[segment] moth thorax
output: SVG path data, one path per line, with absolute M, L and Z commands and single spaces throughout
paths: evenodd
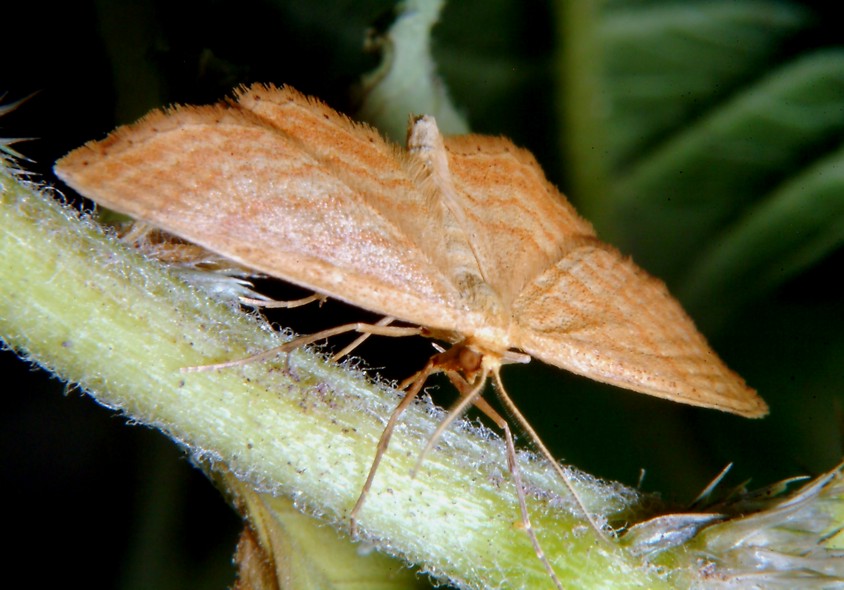
M 471 340 L 482 354 L 492 354 L 499 356 L 507 350 L 510 338 L 508 328 L 500 325 L 483 325 L 474 329 L 471 336 Z

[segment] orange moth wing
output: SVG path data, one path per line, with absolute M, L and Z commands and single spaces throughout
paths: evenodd
M 272 110 L 289 114 L 293 128 L 288 131 L 237 103 L 202 107 L 179 107 L 167 112 L 155 111 L 134 125 L 121 127 L 101 142 L 90 142 L 57 162 L 56 172 L 68 184 L 97 203 L 136 218 L 255 269 L 365 308 L 396 314 L 419 325 L 452 326 L 460 310 L 459 295 L 438 266 L 392 218 L 425 214 L 425 196 L 417 190 L 407 169 L 410 164 L 400 151 L 375 133 L 289 88 L 279 90 L 257 87 L 239 98 L 247 104 L 273 101 Z M 325 156 L 313 143 L 323 141 L 329 135 L 339 148 Z
M 76 190 L 103 205 L 149 223 L 259 271 L 384 315 L 466 338 L 488 355 L 502 358 L 509 349 L 520 349 L 543 361 L 597 380 L 675 401 L 754 417 L 766 414 L 766 403 L 718 358 L 662 283 L 598 240 L 592 228 L 548 181 L 532 156 L 505 139 L 476 136 L 442 138 L 430 116 L 412 121 L 406 151 L 386 142 L 374 131 L 293 90 L 258 85 L 238 91 L 234 101 L 210 107 L 179 107 L 169 112 L 155 112 L 133 125 L 120 128 L 103 141 L 86 144 L 56 163 L 56 173 Z
M 527 286 L 512 307 L 518 327 L 514 342 L 521 348 L 538 359 L 593 379 L 678 402 L 723 410 L 749 417 L 757 417 L 767 413 L 766 403 L 717 357 L 677 302 L 671 297 L 663 283 L 651 277 L 613 249 L 601 242 L 577 245 Z

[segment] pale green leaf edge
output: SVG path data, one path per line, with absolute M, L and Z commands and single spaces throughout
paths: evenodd
M 361 103 L 356 118 L 371 124 L 396 143 L 404 144 L 409 116 L 424 114 L 435 116 L 442 134 L 466 134 L 469 130 L 468 124 L 454 106 L 444 82 L 437 73 L 437 67 L 431 52 L 431 31 L 439 18 L 445 0 L 407 0 L 398 4 L 396 8 L 396 19 L 384 37 L 374 40 L 382 54 L 382 62 L 376 70 L 364 76 L 360 84 Z

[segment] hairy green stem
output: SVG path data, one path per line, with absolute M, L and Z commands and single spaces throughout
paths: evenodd
M 47 194 L 21 184 L 3 169 L 0 217 L 0 334 L 7 345 L 68 381 L 78 384 L 102 405 L 118 409 L 132 419 L 157 427 L 207 463 L 220 462 L 237 477 L 260 491 L 293 497 L 298 506 L 346 531 L 348 512 L 357 498 L 385 420 L 399 399 L 395 390 L 373 383 L 355 369 L 330 364 L 317 354 L 301 349 L 285 358 L 216 371 L 185 373 L 182 368 L 239 358 L 277 345 L 284 339 L 260 320 L 201 294 L 157 263 L 144 258 Z M 502 441 L 464 425 L 447 433 L 414 480 L 408 475 L 417 455 L 442 416 L 421 404 L 411 407 L 399 426 L 359 519 L 362 534 L 376 546 L 421 565 L 427 571 L 469 587 L 542 587 L 548 585 L 546 575 L 519 523 L 518 507 Z M 520 460 L 529 491 L 528 504 L 542 545 L 564 583 L 583 587 L 660 586 L 662 582 L 621 551 L 600 544 L 547 466 L 525 454 Z M 614 518 L 637 502 L 634 493 L 575 473 L 571 475 L 593 513 Z

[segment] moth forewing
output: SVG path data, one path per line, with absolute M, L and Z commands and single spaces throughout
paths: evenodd
M 758 417 L 768 413 L 765 402 L 719 359 L 676 300 L 671 297 L 662 282 L 649 276 L 610 246 L 598 243 L 585 243 L 566 254 L 525 289 L 514 305 L 514 316 L 519 327 L 516 338 L 521 348 L 543 361 L 599 381 L 682 403 L 727 411 L 748 417 Z
M 152 113 L 134 125 L 119 128 L 102 142 L 90 142 L 57 162 L 55 173 L 81 194 L 257 271 L 389 317 L 377 325 L 351 324 L 314 337 L 350 331 L 400 336 L 418 332 L 443 339 L 455 347 L 439 353 L 403 384 L 407 394 L 391 417 L 379 443 L 373 465 L 351 517 L 357 516 L 398 418 L 432 373 L 444 372 L 462 395 L 461 409 L 473 402 L 505 432 L 509 448 L 515 449 L 507 422 L 480 397 L 484 385 L 492 379 L 503 403 L 551 463 L 599 535 L 603 529 L 585 509 L 573 485 L 504 390 L 499 374 L 501 364 L 528 359 L 521 351 L 564 369 L 638 392 L 751 417 L 762 416 L 768 407 L 712 350 L 665 287 L 597 238 L 593 229 L 547 180 L 534 158 L 505 139 L 472 135 L 443 139 L 432 116 L 412 118 L 407 151 L 388 143 L 375 131 L 290 88 L 256 85 L 239 89 L 233 100 L 211 107 L 181 107 Z M 526 530 L 555 585 L 561 587 L 530 526 L 513 450 L 509 457 Z M 387 326 L 395 318 L 420 329 Z

